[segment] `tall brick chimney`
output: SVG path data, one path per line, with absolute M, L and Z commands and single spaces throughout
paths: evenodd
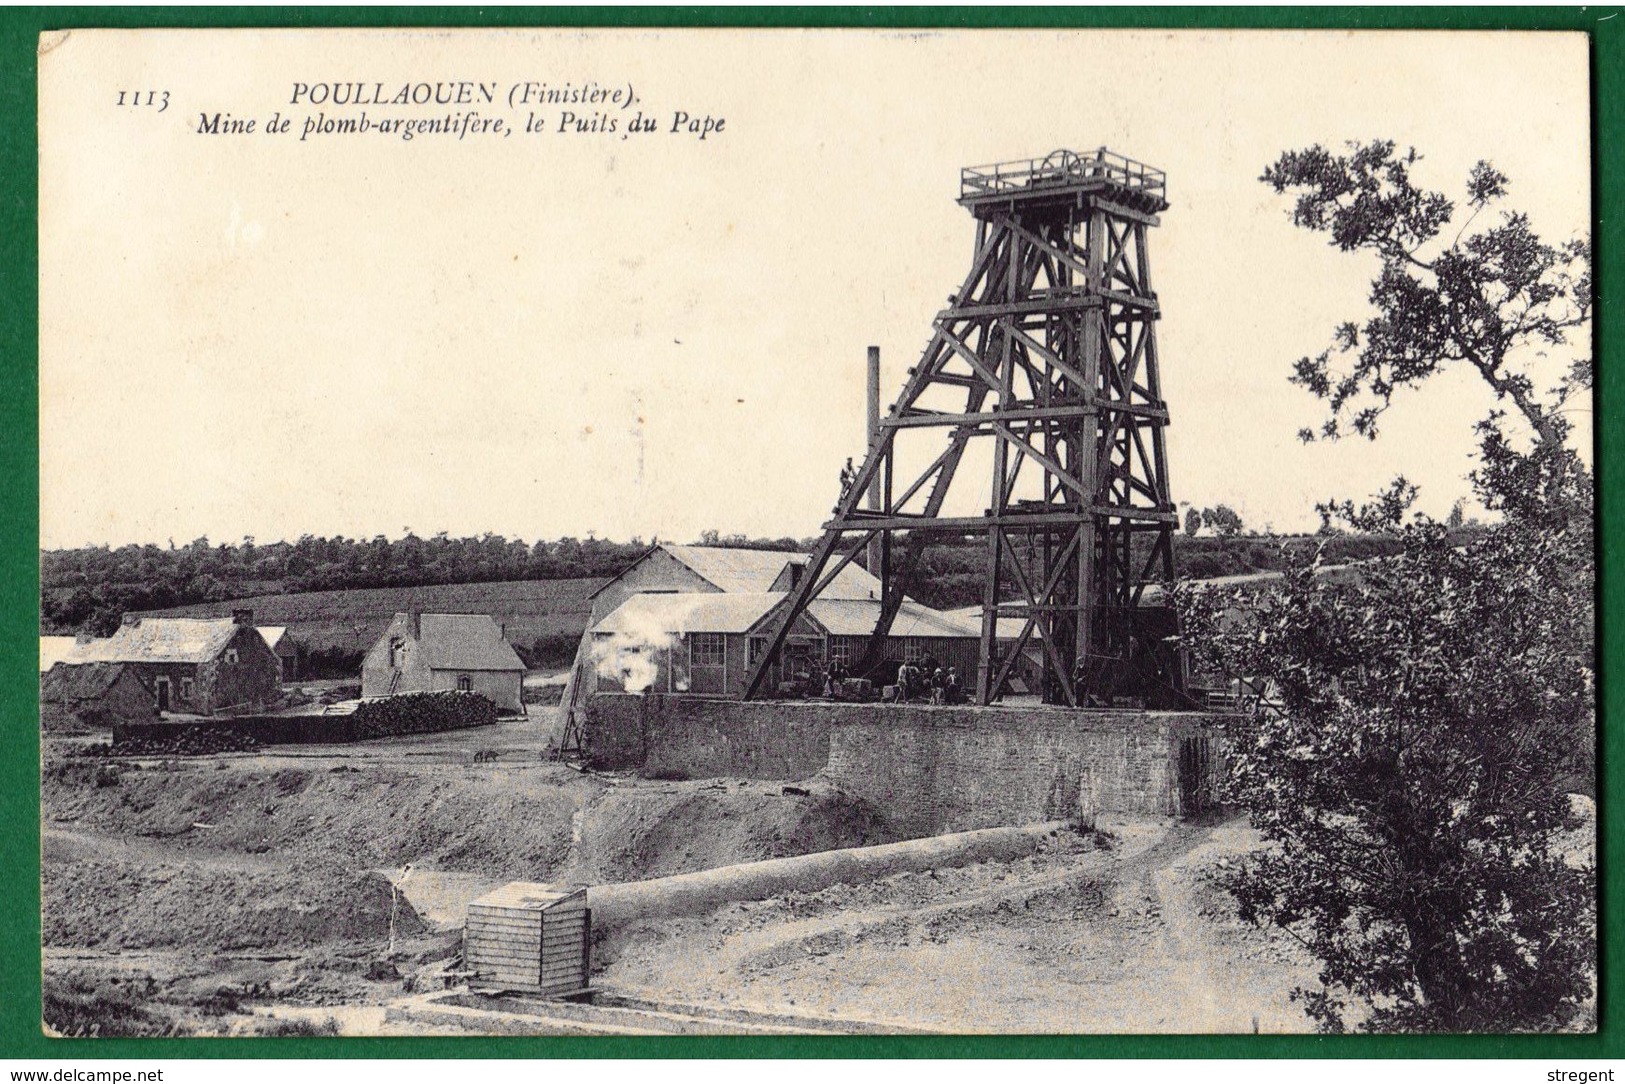
M 232 619 L 235 624 L 239 625 L 252 627 L 254 624 L 254 617 L 255 611 L 251 608 L 234 608 L 232 611 Z

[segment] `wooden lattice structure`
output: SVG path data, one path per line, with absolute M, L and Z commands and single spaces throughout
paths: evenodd
M 1132 699 L 1159 706 L 1184 706 L 1184 686 L 1170 616 L 1141 604 L 1146 584 L 1172 578 L 1172 535 L 1178 519 L 1168 489 L 1165 439 L 1168 411 L 1162 396 L 1155 328 L 1160 309 L 1151 285 L 1147 235 L 1167 206 L 1164 173 L 1103 149 L 1085 155 L 1062 150 L 1040 159 L 963 169 L 959 202 L 976 218 L 976 241 L 969 274 L 935 320 L 933 336 L 898 399 L 877 427 L 865 463 L 845 491 L 808 568 L 747 679 L 747 697 L 770 693 L 764 682 L 792 622 L 842 567 L 879 541 L 868 561 L 883 585 L 879 619 L 868 649 L 876 661 L 928 537 L 945 533 L 976 538 L 987 545 L 980 660 L 974 691 L 981 704 L 1005 694 L 1018 656 L 1036 642 L 1043 652 L 1045 701 L 1080 706 Z M 954 484 L 986 485 L 985 474 L 960 469 L 974 440 L 991 441 L 991 483 L 981 515 L 944 514 Z M 938 452 L 924 470 L 899 464 L 899 443 L 924 436 Z M 999 617 L 1021 619 L 1019 636 L 999 636 Z

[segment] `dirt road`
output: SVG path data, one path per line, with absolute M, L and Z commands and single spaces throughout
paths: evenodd
M 1308 1022 L 1287 997 L 1292 986 L 1313 979 L 1313 968 L 1291 946 L 1240 923 L 1226 897 L 1207 878 L 1212 862 L 1256 847 L 1256 838 L 1238 822 L 1207 826 L 1119 820 L 1106 825 L 1117 841 L 1109 851 L 1082 842 L 1059 847 L 1019 863 L 894 877 L 882 882 L 735 906 L 709 918 L 639 926 L 611 945 L 600 985 L 652 998 L 824 1015 L 951 1032 L 1230 1032 L 1261 1031 L 1304 1031 Z

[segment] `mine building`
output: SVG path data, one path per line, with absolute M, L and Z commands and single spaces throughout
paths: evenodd
M 415 692 L 460 691 L 480 693 L 494 702 L 499 712 L 523 714 L 521 694 L 525 666 L 507 640 L 503 629 L 487 614 L 444 614 L 411 612 L 398 613 L 365 656 L 362 671 L 362 698 L 376 698 Z
M 748 670 L 765 648 L 772 619 L 806 571 L 808 555 L 790 552 L 661 544 L 652 548 L 593 595 L 594 612 L 566 694 L 566 705 L 599 691 L 640 691 L 727 698 L 741 697 Z M 848 563 L 797 618 L 776 661 L 773 678 L 776 684 L 809 683 L 814 690 L 834 658 L 850 664 L 860 657 L 877 622 L 881 605 L 878 582 L 858 565 Z M 965 674 L 974 673 L 979 627 L 905 598 L 888 633 L 883 656 L 892 664 L 930 657 Z
M 79 666 L 97 663 L 122 663 L 150 693 L 153 703 L 160 712 L 210 715 L 229 709 L 259 708 L 277 699 L 280 691 L 280 662 L 254 627 L 252 610 L 235 610 L 232 619 L 213 619 L 128 616 L 112 637 L 77 644 L 63 665 Z
M 802 553 L 713 546 L 678 545 L 658 542 L 590 596 L 593 606 L 589 625 L 595 625 L 622 604 L 631 595 L 639 593 L 783 593 L 798 585 L 810 557 Z M 857 565 L 847 565 L 819 597 L 824 598 L 879 599 L 880 583 Z

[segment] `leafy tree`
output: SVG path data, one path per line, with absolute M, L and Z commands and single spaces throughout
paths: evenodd
M 1220 504 L 1213 508 L 1204 509 L 1202 515 L 1204 524 L 1222 538 L 1229 538 L 1240 534 L 1243 528 L 1243 522 L 1241 516 L 1226 505 Z
M 1186 513 L 1183 526 L 1184 532 L 1188 537 L 1194 537 L 1200 532 L 1202 525 L 1202 513 L 1194 508 L 1189 508 Z
M 1564 399 L 1590 382 L 1591 359 L 1576 360 L 1553 388 L 1539 390 L 1528 366 L 1541 347 L 1561 345 L 1590 313 L 1589 250 L 1583 242 L 1546 246 L 1517 214 L 1464 239 L 1472 217 L 1441 243 L 1455 210 L 1449 199 L 1411 184 L 1415 152 L 1396 158 L 1391 143 L 1373 143 L 1339 158 L 1318 147 L 1284 155 L 1262 178 L 1278 190 L 1299 192 L 1293 220 L 1347 250 L 1371 250 L 1383 261 L 1371 297 L 1377 316 L 1339 330 L 1333 351 L 1298 363 L 1294 378 L 1331 405 L 1322 436 L 1337 438 L 1345 421 L 1370 438 L 1393 393 L 1449 366 L 1468 364 L 1530 425 L 1533 447 L 1507 433 L 1499 409 L 1482 421 L 1474 490 L 1502 522 L 1468 533 L 1407 514 L 1417 491 L 1401 478 L 1363 508 L 1346 501 L 1321 505 L 1322 518 L 1393 537 L 1401 549 L 1348 585 L 1316 575 L 1317 558 L 1289 550 L 1280 586 L 1218 593 L 1180 585 L 1174 596 L 1199 664 L 1271 682 L 1272 703 L 1229 735 L 1226 790 L 1272 846 L 1251 856 L 1230 879 L 1244 917 L 1290 931 L 1321 961 L 1320 989 L 1297 991 L 1310 1015 L 1326 1030 L 1513 1031 L 1574 1027 L 1592 993 L 1596 965 L 1595 870 L 1573 835 L 1581 824 L 1565 791 L 1594 748 L 1593 493 L 1590 474 L 1565 444 Z M 1474 215 L 1504 194 L 1507 178 L 1480 162 L 1467 186 Z
M 1537 370 L 1547 350 L 1568 345 L 1570 335 L 1586 327 L 1592 304 L 1591 248 L 1583 237 L 1552 245 L 1535 233 L 1526 214 L 1507 211 L 1489 226 L 1468 232 L 1480 214 L 1500 203 L 1509 188 L 1509 178 L 1482 160 L 1470 171 L 1465 190 L 1468 215 L 1451 234 L 1458 208 L 1445 194 L 1418 186 L 1411 175 L 1420 158 L 1414 149 L 1399 155 L 1391 141 L 1375 141 L 1337 154 L 1319 145 L 1283 154 L 1260 178 L 1278 193 L 1294 193 L 1293 224 L 1328 236 L 1331 244 L 1342 251 L 1375 253 L 1381 264 L 1368 297 L 1376 312 L 1362 323 L 1346 322 L 1336 330 L 1329 350 L 1298 360 L 1292 380 L 1326 401 L 1331 411 L 1319 434 L 1334 439 L 1349 429 L 1372 438 L 1396 391 L 1421 384 L 1438 372 L 1465 367 L 1478 374 L 1499 401 L 1509 401 L 1543 445 L 1561 445 L 1569 429 L 1561 413 L 1570 396 L 1592 386 L 1592 360 L 1584 349 L 1548 388 L 1540 388 Z M 1499 432 L 1500 410 L 1487 417 L 1482 433 Z
M 1183 587 L 1175 590 L 1187 634 L 1205 667 L 1274 679 L 1278 703 L 1231 733 L 1227 795 L 1274 847 L 1251 856 L 1231 881 L 1244 917 L 1297 935 L 1321 963 L 1321 989 L 1297 991 L 1310 1015 L 1326 1030 L 1342 1030 L 1353 1018 L 1369 1030 L 1494 1032 L 1570 1026 L 1590 995 L 1595 965 L 1595 869 L 1563 853 L 1563 834 L 1579 827 L 1561 780 L 1574 769 L 1575 736 L 1591 731 L 1592 682 L 1589 615 L 1573 605 L 1571 570 L 1590 557 L 1584 539 L 1521 522 L 1505 524 L 1465 547 L 1452 546 L 1442 526 L 1424 521 L 1402 529 L 1403 554 L 1373 567 L 1362 583 L 1340 586 L 1314 574 L 1314 561 L 1294 560 L 1281 587 L 1233 595 Z

